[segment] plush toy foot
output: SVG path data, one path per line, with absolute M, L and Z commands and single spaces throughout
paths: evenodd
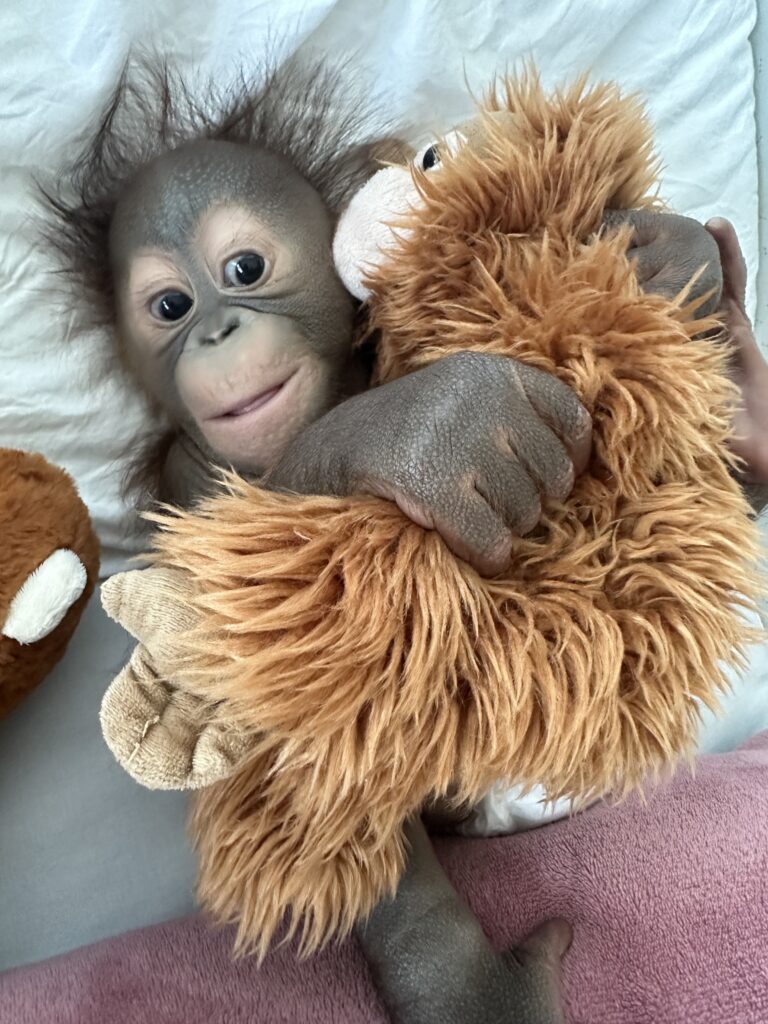
M 159 569 L 148 569 L 115 575 L 102 585 L 102 603 L 105 611 L 139 641 L 130 660 L 104 694 L 100 716 L 103 735 L 116 760 L 139 783 L 151 789 L 177 790 L 198 789 L 230 776 L 251 745 L 254 737 L 223 718 L 216 705 L 185 689 L 176 669 L 176 655 L 180 637 L 195 624 L 197 615 L 190 597 L 189 581 L 182 573 Z
M 571 928 L 565 921 L 555 920 L 543 924 L 519 946 L 505 953 L 494 952 L 474 915 L 455 892 L 443 872 L 421 822 L 410 822 L 407 832 L 411 847 L 406 870 L 395 897 L 378 905 L 358 935 L 379 992 L 394 1024 L 563 1024 L 564 1018 L 559 992 L 561 960 L 571 942 Z
M 249 748 L 250 738 L 216 716 L 216 709 L 211 704 L 159 677 L 146 656 L 145 649 L 139 644 L 128 664 L 107 689 L 102 702 L 100 718 L 104 739 L 118 762 L 136 781 L 150 789 L 173 790 L 198 789 L 230 776 Z
M 23 644 L 35 643 L 52 633 L 60 624 L 69 610 L 81 598 L 87 582 L 87 572 L 81 560 L 73 551 L 63 548 L 55 551 L 27 578 L 11 602 L 7 617 L 0 631 L 5 636 Z

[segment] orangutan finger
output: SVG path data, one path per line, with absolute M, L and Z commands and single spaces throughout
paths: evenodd
M 541 497 L 563 502 L 572 490 L 575 480 L 575 467 L 566 445 L 537 413 L 514 426 L 510 431 L 509 444 L 517 459 L 535 485 Z M 514 482 L 522 500 L 526 494 L 525 485 Z M 533 526 L 535 522 L 519 532 L 524 533 Z M 509 526 L 516 525 L 510 521 Z
M 488 503 L 481 493 L 473 487 L 444 497 L 433 511 L 434 526 L 451 550 L 460 558 L 467 562 L 483 576 L 493 577 L 508 568 L 512 547 L 512 534 L 500 516 Z
M 518 370 L 525 393 L 531 406 L 562 442 L 570 454 L 574 472 L 577 477 L 585 470 L 591 456 L 592 444 L 592 418 L 574 391 L 552 374 L 548 374 L 531 367 L 519 365 Z
M 542 509 L 541 489 L 548 494 L 545 484 L 531 474 L 515 454 L 511 447 L 506 452 L 500 451 L 497 459 L 487 465 L 484 471 L 476 479 L 475 488 L 484 500 L 514 534 L 522 536 L 531 531 L 540 520 Z M 560 447 L 572 475 L 572 467 L 564 449 Z

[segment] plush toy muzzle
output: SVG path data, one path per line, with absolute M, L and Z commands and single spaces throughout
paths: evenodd
M 451 132 L 438 142 L 431 142 L 416 153 L 412 165 L 387 166 L 378 171 L 353 197 L 339 219 L 333 242 L 333 255 L 338 274 L 348 291 L 361 301 L 366 301 L 372 296 L 367 281 L 381 272 L 389 260 L 397 258 L 398 240 L 407 240 L 411 235 L 408 218 L 422 205 L 422 195 L 413 168 L 424 172 L 439 171 L 444 156 L 454 156 L 466 146 L 481 156 L 491 141 L 488 130 L 489 123 L 513 138 L 520 122 L 512 112 L 497 111 L 487 115 L 487 119 L 477 117 Z

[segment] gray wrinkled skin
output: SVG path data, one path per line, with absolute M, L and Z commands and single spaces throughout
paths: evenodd
M 394 1024 L 562 1024 L 564 1019 L 559 994 L 561 960 L 571 941 L 571 929 L 565 922 L 554 920 L 542 925 L 517 948 L 499 953 L 492 949 L 474 915 L 454 891 L 443 872 L 421 822 L 411 820 L 405 830 L 410 849 L 407 867 L 394 900 L 384 900 L 375 908 L 368 922 L 356 931 L 377 987 Z
M 117 298 L 118 318 L 117 327 L 129 364 L 145 389 L 181 432 L 171 457 L 182 464 L 168 467 L 166 479 L 172 486 L 162 497 L 177 501 L 206 486 L 200 465 L 217 461 L 217 454 L 206 442 L 195 417 L 178 394 L 179 363 L 194 358 L 209 365 L 211 374 L 225 375 L 238 346 L 252 345 L 262 331 L 287 344 L 303 345 L 328 367 L 335 385 L 317 399 L 317 414 L 321 414 L 347 393 L 344 389 L 354 372 L 351 350 L 354 303 L 337 278 L 331 252 L 333 220 L 321 197 L 284 157 L 252 146 L 217 140 L 200 140 L 167 153 L 141 169 L 119 201 L 110 229 L 110 256 Z M 202 218 L 212 209 L 229 205 L 246 206 L 291 256 L 294 270 L 284 288 L 269 287 L 247 294 L 216 281 L 196 248 L 196 234 Z M 150 355 L 138 342 L 128 315 L 126 294 L 129 271 L 137 254 L 148 250 L 170 254 L 183 269 L 194 287 L 195 301 L 193 315 L 165 331 L 162 350 Z M 191 489 L 182 485 L 186 470 L 190 470 L 197 485 Z M 193 446 L 198 450 L 191 459 L 184 456 Z
M 333 227 L 332 217 L 317 193 L 283 156 L 243 144 L 203 139 L 170 152 L 143 168 L 119 203 L 111 226 L 110 250 L 118 291 L 136 251 L 147 246 L 180 254 L 199 294 L 200 316 L 180 331 L 182 344 L 200 322 L 217 316 L 223 308 L 243 308 L 267 315 L 287 317 L 298 323 L 320 352 L 330 358 L 349 355 L 352 304 L 336 274 L 330 249 Z M 195 231 L 202 216 L 214 206 L 236 201 L 248 207 L 299 253 L 300 288 L 268 297 L 245 297 L 221 292 L 202 271 L 194 243 Z
M 627 254 L 635 261 L 637 279 L 645 291 L 669 298 L 675 297 L 702 267 L 703 271 L 691 287 L 689 299 L 694 300 L 708 295 L 698 310 L 698 316 L 711 315 L 719 308 L 723 290 L 723 276 L 718 246 L 710 233 L 694 219 L 674 214 L 660 214 L 642 210 L 634 211 L 608 211 L 604 218 L 604 226 L 609 229 L 629 223 L 634 228 Z
M 392 499 L 421 524 L 436 528 L 456 553 L 489 574 L 503 570 L 509 562 L 513 534 L 523 534 L 538 524 L 544 499 L 565 500 L 576 476 L 588 462 L 592 421 L 573 392 L 556 378 L 506 357 L 467 352 L 449 356 L 422 370 L 348 400 L 308 428 L 288 449 L 266 480 L 268 486 L 307 494 L 326 493 L 341 495 L 366 492 Z

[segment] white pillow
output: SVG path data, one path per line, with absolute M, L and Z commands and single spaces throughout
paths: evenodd
M 0 194 L 0 444 L 38 450 L 73 473 L 104 543 L 103 573 L 120 569 L 138 543 L 127 534 L 132 518 L 119 499 L 120 453 L 142 421 L 142 404 L 123 385 L 88 383 L 88 369 L 95 357 L 91 343 L 67 340 L 68 324 L 46 296 L 40 257 L 30 219 L 32 173 L 54 171 L 102 103 L 131 45 L 148 43 L 178 56 L 183 64 L 226 73 L 233 63 L 262 53 L 269 33 L 278 34 L 287 50 L 304 45 L 338 55 L 358 55 L 394 117 L 408 117 L 422 137 L 462 119 L 470 110 L 465 81 L 481 91 L 492 74 L 527 56 L 535 58 L 550 83 L 592 68 L 596 76 L 615 78 L 648 96 L 666 166 L 662 191 L 680 211 L 704 219 L 718 212 L 735 220 L 754 277 L 757 255 L 757 175 L 752 56 L 748 38 L 756 16 L 754 0 L 655 2 L 644 0 L 596 0 L 504 3 L 500 0 L 355 4 L 317 0 L 285 0 L 279 5 L 235 5 L 219 0 L 191 4 L 186 0 L 100 0 L 51 4 L 44 0 L 28 0 L 23 4 L 5 4 L 0 15 L 1 183 Z

